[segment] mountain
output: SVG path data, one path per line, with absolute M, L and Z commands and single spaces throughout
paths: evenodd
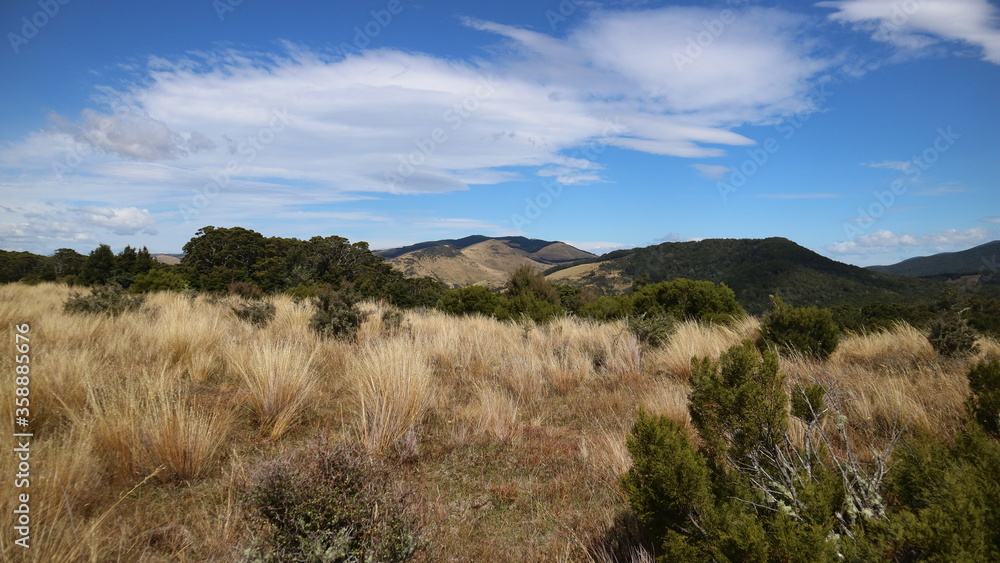
M 877 302 L 907 302 L 938 297 L 944 285 L 937 282 L 887 274 L 831 260 L 783 238 L 761 239 L 711 239 L 695 242 L 675 242 L 640 248 L 615 251 L 605 255 L 566 266 L 557 266 L 547 271 L 547 277 L 554 282 L 612 292 L 625 290 L 640 276 L 648 275 L 651 282 L 685 278 L 726 283 L 736 294 L 737 298 L 749 312 L 757 314 L 769 309 L 769 296 L 778 293 L 788 303 L 798 306 L 814 305 L 824 307 L 849 304 L 859 306 Z
M 540 271 L 555 265 L 593 258 L 593 254 L 583 251 L 564 243 L 517 237 L 488 237 L 481 235 L 473 235 L 466 238 L 424 242 L 401 248 L 373 251 L 378 255 L 386 258 L 387 262 L 408 276 L 415 277 L 430 276 L 450 286 L 464 286 L 477 284 L 492 288 L 502 286 L 512 272 L 522 266 L 526 265 Z
M 967 276 L 980 276 L 990 274 L 995 274 L 1000 267 L 1000 240 L 994 241 L 960 252 L 941 253 L 929 256 L 911 258 L 893 265 L 868 267 L 872 270 L 884 273 L 925 278 L 944 279 L 951 280 Z

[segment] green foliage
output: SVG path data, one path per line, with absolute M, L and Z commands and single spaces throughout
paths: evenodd
M 632 302 L 630 296 L 623 296 L 604 296 L 597 298 L 594 302 L 583 305 L 578 313 L 582 316 L 602 321 L 609 321 L 628 317 L 633 313 Z
M 265 464 L 258 472 L 251 488 L 244 498 L 258 522 L 266 527 L 267 533 L 263 542 L 250 550 L 247 559 L 269 561 L 406 561 L 414 555 L 420 544 L 416 519 L 406 515 L 406 498 L 392 492 L 388 469 L 369 459 L 356 449 L 345 446 L 313 446 L 307 452 L 283 457 Z
M 503 307 L 504 299 L 499 295 L 482 286 L 473 285 L 462 288 L 451 289 L 446 291 L 438 304 L 438 308 L 447 313 L 455 315 L 466 315 L 479 314 L 487 316 L 496 316 Z
M 886 552 L 909 561 L 1000 561 L 1000 485 L 996 477 L 1000 472 L 1000 445 L 975 425 L 967 425 L 951 446 L 928 434 L 916 433 L 898 450 L 892 485 L 897 510 L 891 519 L 892 526 L 883 532 L 881 542 Z
M 100 244 L 97 248 L 90 253 L 81 270 L 79 277 L 80 282 L 87 285 L 100 285 L 109 283 L 114 275 L 115 265 L 115 256 L 109 245 L 105 244 Z
M 104 314 L 112 316 L 116 316 L 126 311 L 140 308 L 145 300 L 143 295 L 128 295 L 120 286 L 114 285 L 94 286 L 88 296 L 75 292 L 70 296 L 64 304 L 64 311 L 73 314 Z
M 625 443 L 633 461 L 633 466 L 621 479 L 621 486 L 640 523 L 651 533 L 657 545 L 663 544 L 665 539 L 676 544 L 684 540 L 671 534 L 690 534 L 696 524 L 699 513 L 706 511 L 713 503 L 710 474 L 704 458 L 691 443 L 679 425 L 666 416 L 650 417 L 641 410 Z M 685 546 L 677 545 L 674 549 L 683 551 Z
M 967 373 L 971 395 L 968 403 L 970 412 L 986 432 L 996 437 L 1000 437 L 1000 360 L 995 359 L 990 361 L 980 361 Z
M 786 304 L 778 297 L 774 297 L 772 301 L 774 306 L 772 311 L 763 319 L 761 326 L 761 339 L 764 344 L 779 349 L 794 351 L 820 359 L 825 359 L 834 352 L 839 343 L 840 331 L 829 310 L 815 307 L 793 307 Z
M 791 414 L 808 424 L 817 420 L 826 407 L 824 399 L 826 391 L 822 385 L 816 384 L 804 386 L 796 384 L 791 397 Z
M 561 306 L 559 291 L 556 286 L 540 273 L 535 271 L 529 266 L 522 266 L 512 273 L 506 285 L 506 300 L 498 311 L 497 317 L 503 320 L 515 320 L 526 317 L 538 323 L 545 322 L 566 313 Z
M 274 304 L 269 301 L 261 300 L 250 300 L 231 305 L 231 309 L 238 319 L 258 327 L 266 326 L 274 317 L 276 313 L 276 308 Z
M 958 357 L 974 355 L 980 350 L 976 341 L 978 336 L 963 316 L 963 312 L 953 306 L 948 308 L 932 325 L 928 339 L 935 350 L 941 355 L 947 357 Z
M 315 311 L 310 320 L 310 327 L 324 338 L 332 337 L 344 340 L 353 340 L 361 324 L 365 318 L 365 314 L 359 310 L 356 304 L 356 297 L 348 290 L 338 291 L 328 287 L 317 292 L 314 301 Z
M 161 267 L 157 267 L 143 274 L 137 275 L 128 290 L 133 293 L 143 293 L 161 291 L 183 291 L 187 285 L 186 279 L 172 268 Z
M 658 347 L 667 343 L 677 327 L 677 322 L 675 318 L 666 314 L 654 314 L 627 318 L 627 326 L 630 332 L 642 343 L 653 348 Z
M 784 376 L 779 369 L 777 356 L 769 352 L 759 353 L 750 342 L 731 348 L 721 355 L 718 365 L 707 358 L 693 360 L 692 387 L 689 399 L 689 409 L 693 423 L 701 436 L 710 460 L 719 468 L 726 456 L 739 460 L 745 458 L 751 450 L 761 445 L 775 444 L 787 426 L 787 397 L 783 389 Z
M 691 319 L 709 322 L 729 323 L 744 316 L 745 312 L 737 301 L 734 292 L 723 283 L 715 284 L 705 281 L 694 281 L 681 278 L 673 281 L 644 285 L 632 293 L 632 307 L 637 314 L 658 315 L 670 315 L 680 319 Z

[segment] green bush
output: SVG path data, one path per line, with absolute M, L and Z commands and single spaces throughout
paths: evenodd
M 696 524 L 695 519 L 712 505 L 711 476 L 704 458 L 687 437 L 679 425 L 666 416 L 651 417 L 641 410 L 625 443 L 634 464 L 621 478 L 621 487 L 638 520 L 649 533 L 658 547 L 670 534 L 684 533 Z
M 403 312 L 395 308 L 391 308 L 384 311 L 381 317 L 382 324 L 388 334 L 393 335 L 398 334 L 401 329 L 404 318 Z
M 971 413 L 974 417 L 987 432 L 996 437 L 1000 437 L 1000 360 L 993 360 L 989 361 L 981 361 L 967 373 L 971 395 L 968 404 Z
M 482 286 L 473 285 L 467 287 L 451 289 L 445 292 L 438 304 L 438 308 L 447 313 L 455 315 L 468 315 L 479 314 L 487 316 L 496 316 L 498 311 L 503 308 L 504 298 Z
M 677 328 L 677 322 L 675 318 L 669 315 L 663 314 L 656 314 L 647 316 L 628 317 L 626 322 L 629 330 L 641 343 L 654 348 L 666 344 Z
M 328 287 L 317 292 L 314 301 L 315 311 L 310 320 L 310 327 L 324 338 L 333 337 L 343 340 L 353 340 L 366 315 L 358 309 L 353 295 L 348 291 L 336 291 Z
M 128 290 L 133 293 L 143 293 L 161 291 L 183 291 L 187 285 L 185 278 L 177 272 L 162 267 L 151 269 L 146 273 L 137 275 Z
M 286 456 L 264 464 L 253 480 L 253 485 L 244 498 L 255 518 L 265 529 L 264 539 L 247 553 L 247 559 L 267 561 L 403 561 L 410 559 L 419 547 L 419 537 L 415 518 L 407 515 L 405 498 L 391 492 L 388 470 L 356 449 L 345 446 L 314 445 L 305 452 Z
M 773 308 L 764 318 L 761 325 L 761 340 L 764 345 L 783 350 L 794 351 L 820 359 L 826 359 L 833 353 L 839 344 L 840 330 L 838 326 L 833 320 L 830 310 L 813 307 L 793 307 L 786 304 L 778 297 L 772 298 Z
M 583 305 L 580 310 L 579 315 L 601 321 L 608 321 L 626 318 L 632 314 L 632 303 L 629 296 L 603 296 L 596 299 L 594 302 Z
M 239 320 L 261 327 L 266 326 L 270 320 L 272 320 L 276 313 L 276 308 L 274 304 L 268 301 L 262 300 L 256 300 L 247 302 L 241 302 L 231 306 L 231 309 Z
M 644 285 L 631 294 L 632 308 L 636 314 L 667 314 L 679 319 L 690 319 L 708 322 L 730 323 L 745 316 L 745 312 L 736 299 L 734 292 L 723 283 L 715 284 L 708 281 L 694 281 L 682 278 L 673 281 Z
M 951 308 L 947 310 L 932 323 L 928 339 L 933 348 L 941 355 L 947 357 L 959 357 L 978 354 L 977 335 L 957 308 Z
M 116 316 L 126 311 L 141 308 L 145 298 L 141 295 L 130 295 L 118 285 L 105 285 L 92 287 L 90 295 L 85 295 L 75 292 L 70 296 L 64 304 L 64 312 L 78 314 L 104 314 L 112 316 Z

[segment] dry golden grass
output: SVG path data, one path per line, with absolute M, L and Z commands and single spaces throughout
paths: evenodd
M 625 507 L 617 487 L 618 476 L 631 465 L 624 443 L 637 408 L 671 417 L 690 430 L 687 400 L 691 356 L 716 358 L 729 347 L 755 335 L 759 321 L 751 318 L 732 328 L 684 322 L 665 347 L 644 350 L 622 323 L 595 323 L 571 317 L 540 326 L 505 323 L 482 317 L 453 318 L 436 311 L 407 311 L 400 330 L 393 330 L 382 321 L 385 303 L 363 303 L 368 314 L 355 343 L 321 339 L 307 327 L 312 306 L 283 296 L 270 297 L 277 314 L 266 327 L 254 327 L 235 318 L 226 301 L 164 293 L 150 296 L 142 309 L 113 318 L 66 315 L 61 308 L 71 289 L 53 284 L 33 286 L 0 285 L 0 319 L 7 325 L 31 322 L 32 353 L 32 509 L 34 549 L 29 553 L 13 545 L 11 533 L 0 534 L 0 561 L 140 560 L 237 560 L 256 532 L 246 525 L 251 510 L 239 500 L 248 486 L 248 468 L 321 435 L 333 440 L 358 440 L 399 471 L 394 486 L 411 492 L 428 543 L 417 560 L 610 560 L 598 543 Z M 847 336 L 827 363 L 794 356 L 780 359 L 789 387 L 800 382 L 834 383 L 853 398 L 845 407 L 855 437 L 863 443 L 882 441 L 894 424 L 904 423 L 947 435 L 958 427 L 967 390 L 964 374 L 976 359 L 944 360 L 935 355 L 920 332 L 902 324 L 882 334 Z M 9 483 L 0 497 L 1 522 L 10 530 L 16 498 Z M 997 340 L 982 339 L 980 357 L 1000 357 Z M 13 455 L 0 456 L 0 467 L 10 475 L 15 468 Z M 13 353 L 0 354 L 0 370 L 13 371 Z M 1 379 L 0 395 L 13 397 L 13 379 Z M 9 421 L 14 416 L 12 400 L 3 400 L 0 411 Z M 13 446 L 9 436 L 0 440 L 8 453 Z M 634 544 L 635 558 L 649 556 Z
M 358 420 L 358 431 L 363 444 L 372 452 L 382 452 L 394 445 L 421 422 L 429 402 L 432 373 L 423 354 L 402 340 L 392 340 L 384 343 L 371 343 L 361 349 L 349 368 L 351 380 L 356 384 L 355 391 L 359 407 Z
M 316 349 L 309 350 L 299 345 L 285 343 L 253 342 L 250 346 L 233 344 L 229 347 L 227 356 L 241 380 L 246 397 L 246 401 L 253 413 L 261 434 L 273 440 L 281 437 L 304 416 L 318 380 L 312 369 L 313 355 Z

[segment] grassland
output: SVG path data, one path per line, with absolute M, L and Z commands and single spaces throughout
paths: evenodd
M 626 537 L 627 509 L 617 487 L 618 476 L 631 465 L 623 441 L 639 407 L 689 425 L 686 407 L 691 356 L 717 356 L 729 346 L 756 335 L 758 322 L 751 318 L 732 328 L 684 324 L 665 347 L 645 350 L 621 323 L 597 324 L 569 317 L 543 326 L 503 323 L 480 317 L 455 318 L 433 311 L 407 311 L 401 327 L 384 326 L 380 314 L 385 304 L 367 303 L 370 314 L 353 343 L 321 339 L 308 329 L 310 306 L 282 296 L 272 298 L 278 313 L 265 328 L 238 321 L 225 300 L 163 293 L 149 296 L 144 307 L 117 317 L 67 315 L 61 307 L 71 291 L 63 285 L 0 285 L 0 317 L 10 344 L 0 356 L 1 373 L 14 374 L 14 324 L 31 324 L 31 550 L 14 546 L 12 530 L 17 491 L 6 478 L 0 496 L 0 559 L 7 561 L 96 561 L 239 560 L 264 532 L 244 501 L 258 465 L 323 440 L 351 443 L 391 468 L 391 487 L 408 493 L 412 513 L 419 520 L 423 543 L 416 560 L 505 560 L 558 561 L 607 560 L 606 547 L 621 542 L 641 560 L 641 547 Z M 799 357 L 781 358 L 788 386 L 800 381 L 834 382 L 853 397 L 847 413 L 858 438 L 878 442 L 898 420 L 947 436 L 959 426 L 967 385 L 965 374 L 974 359 L 939 359 L 920 332 L 902 324 L 888 333 L 847 337 L 829 360 L 821 363 Z M 14 378 L 2 377 L 0 407 L 6 420 L 14 420 Z M 9 432 L 0 459 L 5 476 L 18 471 Z M 1000 356 L 999 343 L 984 339 L 980 356 Z

